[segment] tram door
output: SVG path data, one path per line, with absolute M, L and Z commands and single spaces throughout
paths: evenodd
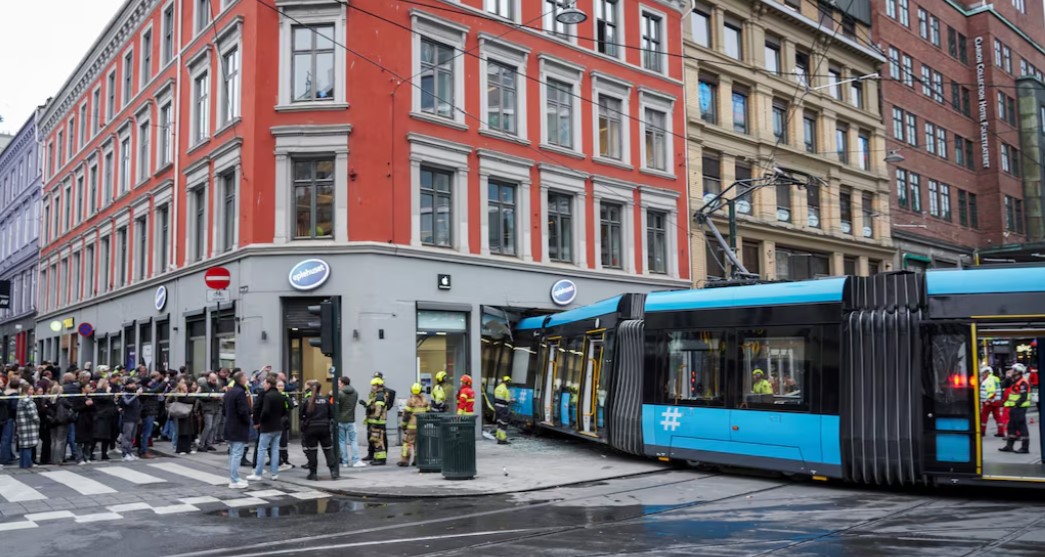
M 975 356 L 972 331 L 967 323 L 935 323 L 922 327 L 925 350 L 923 361 L 923 400 L 926 459 L 925 463 L 927 471 L 955 474 L 976 474 L 980 436 L 979 425 L 976 421 Z
M 579 432 L 586 435 L 596 436 L 597 422 L 599 407 L 599 388 L 604 346 L 601 332 L 598 337 L 592 336 L 588 340 L 579 401 L 581 417 Z
M 556 383 L 558 372 L 558 363 L 560 355 L 559 339 L 547 341 L 544 345 L 544 366 L 540 373 L 541 377 L 538 383 L 541 413 L 541 420 L 547 425 L 554 425 L 554 413 L 558 389 Z

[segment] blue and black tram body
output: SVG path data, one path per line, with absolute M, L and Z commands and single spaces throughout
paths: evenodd
M 516 367 L 512 374 L 521 382 L 515 385 L 516 415 L 540 428 L 553 429 L 605 443 L 621 451 L 658 458 L 779 471 L 790 474 L 882 485 L 973 482 L 983 479 L 1016 480 L 1045 479 L 1041 465 L 1023 470 L 993 468 L 984 462 L 979 423 L 977 330 L 1045 332 L 1045 267 L 1013 267 L 902 273 L 624 295 L 556 314 L 522 319 L 515 328 Z

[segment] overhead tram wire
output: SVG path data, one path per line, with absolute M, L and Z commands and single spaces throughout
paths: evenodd
M 316 30 L 314 26 L 301 21 L 286 13 L 278 7 L 271 4 L 266 0 L 256 0 L 257 3 L 287 18 L 296 24 L 309 29 L 315 34 L 319 36 L 381 70 L 401 80 L 405 79 L 394 70 L 342 44 L 334 39 L 323 34 Z M 572 162 L 554 158 L 549 154 L 531 145 L 523 146 L 561 167 L 571 168 Z M 454 110 L 481 124 L 487 125 L 487 122 L 463 109 L 454 106 Z M 688 226 L 684 227 L 680 224 L 681 218 L 676 218 L 676 227 L 686 233 L 687 237 L 692 238 L 693 231 Z M 605 195 L 630 204 L 635 204 L 634 199 L 615 194 Z M 409 79 L 408 83 L 417 90 L 423 91 L 422 87 Z M 441 102 L 447 101 L 432 92 L 432 97 Z M 686 215 L 686 222 L 689 222 L 689 215 Z

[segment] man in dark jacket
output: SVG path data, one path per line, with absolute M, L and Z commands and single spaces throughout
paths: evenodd
M 201 377 L 199 382 L 201 398 L 200 402 L 203 418 L 203 430 L 200 436 L 200 451 L 207 452 L 216 450 L 213 444 L 215 440 L 216 426 L 222 412 L 221 393 L 222 389 L 218 382 L 218 376 L 214 373 L 210 373 L 205 379 Z
M 83 456 L 77 443 L 76 430 L 76 417 L 87 408 L 86 397 L 82 395 L 82 386 L 74 373 L 66 373 L 62 380 L 63 397 L 59 399 L 59 404 L 64 404 L 72 417 L 72 421 L 66 422 L 67 428 L 65 438 L 71 452 L 71 457 L 74 462 L 80 462 Z M 52 453 L 52 459 L 61 463 L 64 458 L 64 445 L 57 455 Z
M 279 471 L 279 442 L 283 428 L 283 418 L 287 411 L 283 398 L 277 388 L 278 377 L 270 373 L 264 380 L 264 391 L 256 400 L 253 413 L 254 425 L 259 431 L 259 449 L 253 475 L 247 476 L 247 480 L 261 480 L 265 463 L 265 455 L 268 454 L 270 462 L 270 473 L 273 479 L 277 479 Z
M 229 470 L 230 480 L 229 489 L 240 489 L 248 487 L 248 483 L 239 478 L 239 465 L 246 449 L 246 445 L 250 438 L 251 418 L 250 403 L 246 393 L 246 375 L 238 371 L 233 377 L 234 385 L 223 395 L 224 423 L 224 437 L 229 443 Z
M 358 402 L 358 393 L 351 385 L 349 377 L 343 376 L 339 378 L 340 392 L 338 397 L 336 414 L 338 427 L 338 439 L 340 455 L 340 466 L 345 467 L 366 467 L 365 463 L 361 462 L 358 444 L 357 431 L 355 426 L 356 406 Z M 350 451 L 345 446 L 350 446 Z
M 149 440 L 151 439 L 156 419 L 159 414 L 162 403 L 159 395 L 165 391 L 168 381 L 160 372 L 154 371 L 143 387 L 141 433 L 138 450 L 139 456 L 143 458 L 152 458 L 148 453 Z

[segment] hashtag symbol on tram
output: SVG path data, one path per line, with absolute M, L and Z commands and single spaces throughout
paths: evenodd
M 682 424 L 679 419 L 682 415 L 680 409 L 672 407 L 666 410 L 662 414 L 663 420 L 659 423 L 666 430 L 673 432 Z

